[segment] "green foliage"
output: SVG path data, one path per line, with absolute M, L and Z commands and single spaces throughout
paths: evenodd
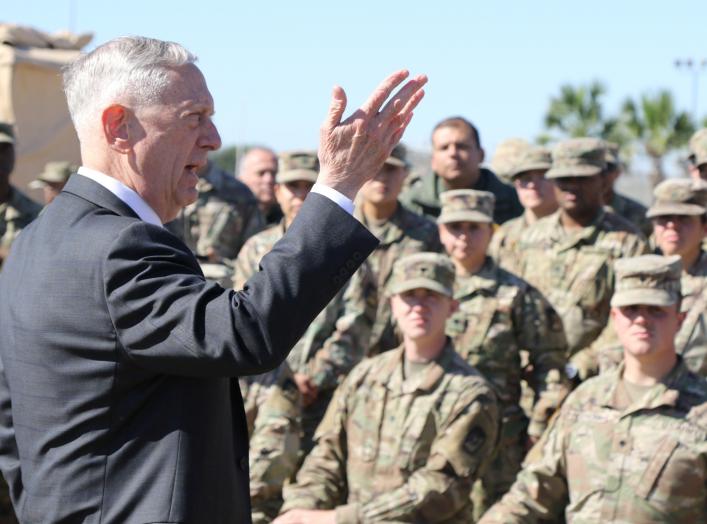
M 657 184 L 664 179 L 662 160 L 669 153 L 686 145 L 695 130 L 695 125 L 689 114 L 684 111 L 677 111 L 672 94 L 667 90 L 661 90 L 654 94 L 643 94 L 638 100 L 626 99 L 622 106 L 620 118 L 621 123 L 630 134 L 632 140 L 638 143 L 653 163 L 653 183 Z

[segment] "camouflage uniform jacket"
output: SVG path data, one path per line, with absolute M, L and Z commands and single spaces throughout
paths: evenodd
M 634 200 L 618 193 L 614 191 L 612 201 L 609 208 L 616 213 L 634 225 L 648 238 L 652 235 L 652 222 L 646 217 L 647 209 L 645 206 Z
M 618 524 L 681 523 L 707 522 L 707 381 L 688 371 L 680 360 L 670 373 L 635 402 L 630 402 L 622 382 L 623 367 L 585 382 L 570 395 L 548 431 L 526 459 L 526 464 L 509 493 L 483 517 L 480 524 L 554 522 L 563 510 L 568 524 L 609 522 Z
M 425 251 L 439 252 L 441 248 L 436 225 L 399 204 L 397 210 L 383 226 L 374 231 L 381 243 L 364 262 L 352 279 L 343 296 L 343 310 L 336 324 L 336 330 L 309 361 L 306 373 L 320 389 L 334 389 L 342 376 L 346 374 L 365 356 L 374 355 L 398 346 L 400 339 L 393 326 L 390 308 L 385 291 L 394 263 L 404 256 Z M 366 225 L 364 217 L 357 211 L 356 216 Z
M 283 511 L 296 508 L 315 509 L 336 509 L 337 523 L 393 521 L 400 522 L 470 522 L 471 508 L 469 493 L 473 482 L 484 468 L 494 448 L 498 429 L 498 415 L 495 396 L 486 381 L 455 352 L 448 342 L 441 355 L 419 374 L 404 380 L 403 347 L 364 361 L 356 367 L 338 389 L 317 432 L 317 443 L 297 475 L 297 482 L 286 487 Z
M 38 216 L 43 206 L 36 203 L 13 186 L 11 185 L 9 199 L 5 202 L 0 204 L 0 269 L 2 266 L 2 262 L 9 252 L 10 246 L 22 229 Z
M 243 399 L 249 435 L 250 491 L 253 519 L 254 523 L 269 522 L 276 516 L 282 503 L 282 486 L 294 474 L 297 465 L 300 442 L 301 398 L 288 366 L 284 363 L 272 371 L 261 375 L 239 378 L 239 384 Z
M 264 219 L 259 210 L 257 201 L 247 186 L 228 173 L 211 164 L 208 171 L 197 183 L 198 197 L 196 201 L 185 208 L 176 219 L 167 225 L 168 229 L 184 241 L 196 256 L 211 262 L 231 261 L 235 259 L 245 240 L 265 227 Z
M 441 209 L 439 194 L 447 189 L 442 178 L 433 172 L 420 178 L 401 194 L 400 200 L 408 208 L 433 220 L 439 216 Z M 481 167 L 479 178 L 474 186 L 468 189 L 488 191 L 494 194 L 496 198 L 494 213 L 494 222 L 500 224 L 521 215 L 524 210 L 518 199 L 515 189 L 511 186 L 504 183 L 490 170 Z
M 518 245 L 525 232 L 530 225 L 527 221 L 525 214 L 506 222 L 494 232 L 488 252 L 491 257 L 502 267 L 507 270 L 517 274 L 520 269 L 519 262 L 521 256 L 518 250 Z
M 587 347 L 598 337 L 608 322 L 611 297 L 613 293 L 614 281 L 612 265 L 617 258 L 637 256 L 647 252 L 646 242 L 636 228 L 614 213 L 601 209 L 593 223 L 576 232 L 566 232 L 560 222 L 560 211 L 541 219 L 527 229 L 519 244 L 519 251 L 522 255 L 520 275 L 545 295 L 562 319 L 570 356 Z
M 531 421 L 530 434 L 539 437 L 545 429 L 549 415 L 558 408 L 567 390 L 562 378 L 566 357 L 566 343 L 560 319 L 544 297 L 520 278 L 498 267 L 490 257 L 477 274 L 469 276 L 457 276 L 455 283 L 455 298 L 460 302 L 459 309 L 447 322 L 447 333 L 452 339 L 457 352 L 470 364 L 481 372 L 496 388 L 504 413 L 504 434 L 509 430 L 516 436 L 524 427 L 524 416 L 519 405 L 521 392 L 521 369 L 520 349 L 528 350 L 533 372 L 531 383 L 536 394 L 537 404 Z M 519 425 L 520 418 L 521 427 L 506 427 L 514 424 Z
M 683 271 L 681 281 L 681 290 L 682 294 L 681 311 L 686 315 L 675 340 L 677 353 L 681 354 L 687 368 L 693 372 L 707 378 L 707 253 L 703 251 L 698 259 L 687 272 Z M 603 336 L 597 343 L 601 373 L 614 368 L 622 361 L 623 351 L 617 336 L 612 331 L 612 336 Z

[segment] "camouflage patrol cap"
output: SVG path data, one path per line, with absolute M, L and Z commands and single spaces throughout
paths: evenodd
M 414 289 L 422 288 L 431 290 L 453 298 L 453 290 L 455 271 L 453 264 L 448 257 L 437 253 L 425 252 L 403 257 L 394 264 L 392 276 L 387 291 L 390 296 Z
M 614 263 L 616 278 L 616 288 L 611 300 L 611 307 L 618 307 L 640 305 L 668 306 L 677 303 L 681 295 L 681 283 L 682 261 L 679 255 L 668 256 L 652 255 L 644 255 L 636 257 L 619 259 Z
M 503 179 L 508 180 L 513 176 L 518 161 L 528 148 L 532 147 L 530 143 L 524 139 L 520 138 L 510 138 L 499 143 L 489 164 L 489 166 L 493 172 Z
M 613 142 L 605 142 L 606 149 L 605 152 L 605 160 L 608 165 L 618 166 L 620 164 L 619 145 Z
M 402 143 L 398 143 L 393 149 L 389 157 L 385 160 L 385 164 L 392 165 L 398 167 L 408 167 L 407 156 L 407 149 Z
M 43 171 L 36 180 L 32 181 L 28 186 L 34 189 L 38 189 L 44 186 L 48 183 L 65 183 L 71 175 L 78 170 L 78 166 L 66 161 L 55 161 L 53 162 L 47 162 Z
M 696 166 L 698 167 L 703 164 L 707 163 L 707 128 L 703 128 L 695 132 L 690 139 L 688 146 L 689 150 L 689 155 L 688 159 Z
M 593 176 L 602 173 L 606 168 L 606 143 L 601 139 L 586 137 L 566 140 L 559 143 L 552 152 L 552 166 L 546 174 L 546 178 L 577 177 Z
M 15 144 L 15 136 L 13 128 L 11 124 L 4 122 L 0 122 L 0 143 L 8 143 Z
M 654 202 L 648 210 L 646 214 L 648 218 L 667 215 L 689 215 L 698 216 L 707 213 L 707 183 L 701 180 L 694 180 L 686 178 L 680 179 L 672 179 L 666 180 L 657 185 L 654 190 Z
M 442 192 L 440 195 L 441 211 L 437 221 L 438 224 L 444 224 L 454 222 L 469 222 L 492 223 L 495 200 L 495 195 L 491 192 L 467 189 L 460 189 Z
M 296 181 L 305 181 L 316 182 L 319 170 L 319 160 L 315 151 L 292 151 L 279 154 L 279 165 L 276 177 L 276 183 L 284 183 Z
M 551 152 L 546 148 L 539 146 L 530 146 L 520 157 L 514 169 L 511 174 L 512 179 L 525 172 L 537 170 L 548 170 L 552 164 L 552 159 Z

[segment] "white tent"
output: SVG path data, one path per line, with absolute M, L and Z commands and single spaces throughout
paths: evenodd
M 33 29 L 9 24 L 0 24 L 0 120 L 15 124 L 17 163 L 11 178 L 12 183 L 40 201 L 40 193 L 33 194 L 27 186 L 41 171 L 48 161 L 63 160 L 80 163 L 78 141 L 71 121 L 62 87 L 60 71 L 62 67 L 76 58 L 80 53 L 80 49 L 91 40 L 91 35 L 74 35 L 67 33 L 47 35 Z

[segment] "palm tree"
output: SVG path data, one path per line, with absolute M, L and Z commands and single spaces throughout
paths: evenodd
M 618 119 L 605 117 L 602 98 L 606 93 L 606 88 L 601 82 L 595 81 L 587 85 L 573 86 L 568 84 L 561 86 L 559 96 L 551 98 L 549 107 L 544 119 L 545 127 L 550 131 L 558 131 L 562 138 L 581 137 L 591 136 L 615 142 L 622 146 L 626 145 L 627 137 L 620 127 Z M 539 143 L 549 143 L 552 139 L 552 135 L 545 133 L 536 138 Z
M 634 140 L 638 142 L 645 153 L 651 160 L 653 167 L 651 181 L 654 186 L 665 178 L 663 159 L 668 153 L 685 145 L 695 130 L 695 126 L 688 112 L 678 112 L 675 107 L 673 96 L 668 90 L 662 90 L 653 95 L 643 94 L 638 102 L 627 98 L 622 107 L 621 123 L 629 132 Z

